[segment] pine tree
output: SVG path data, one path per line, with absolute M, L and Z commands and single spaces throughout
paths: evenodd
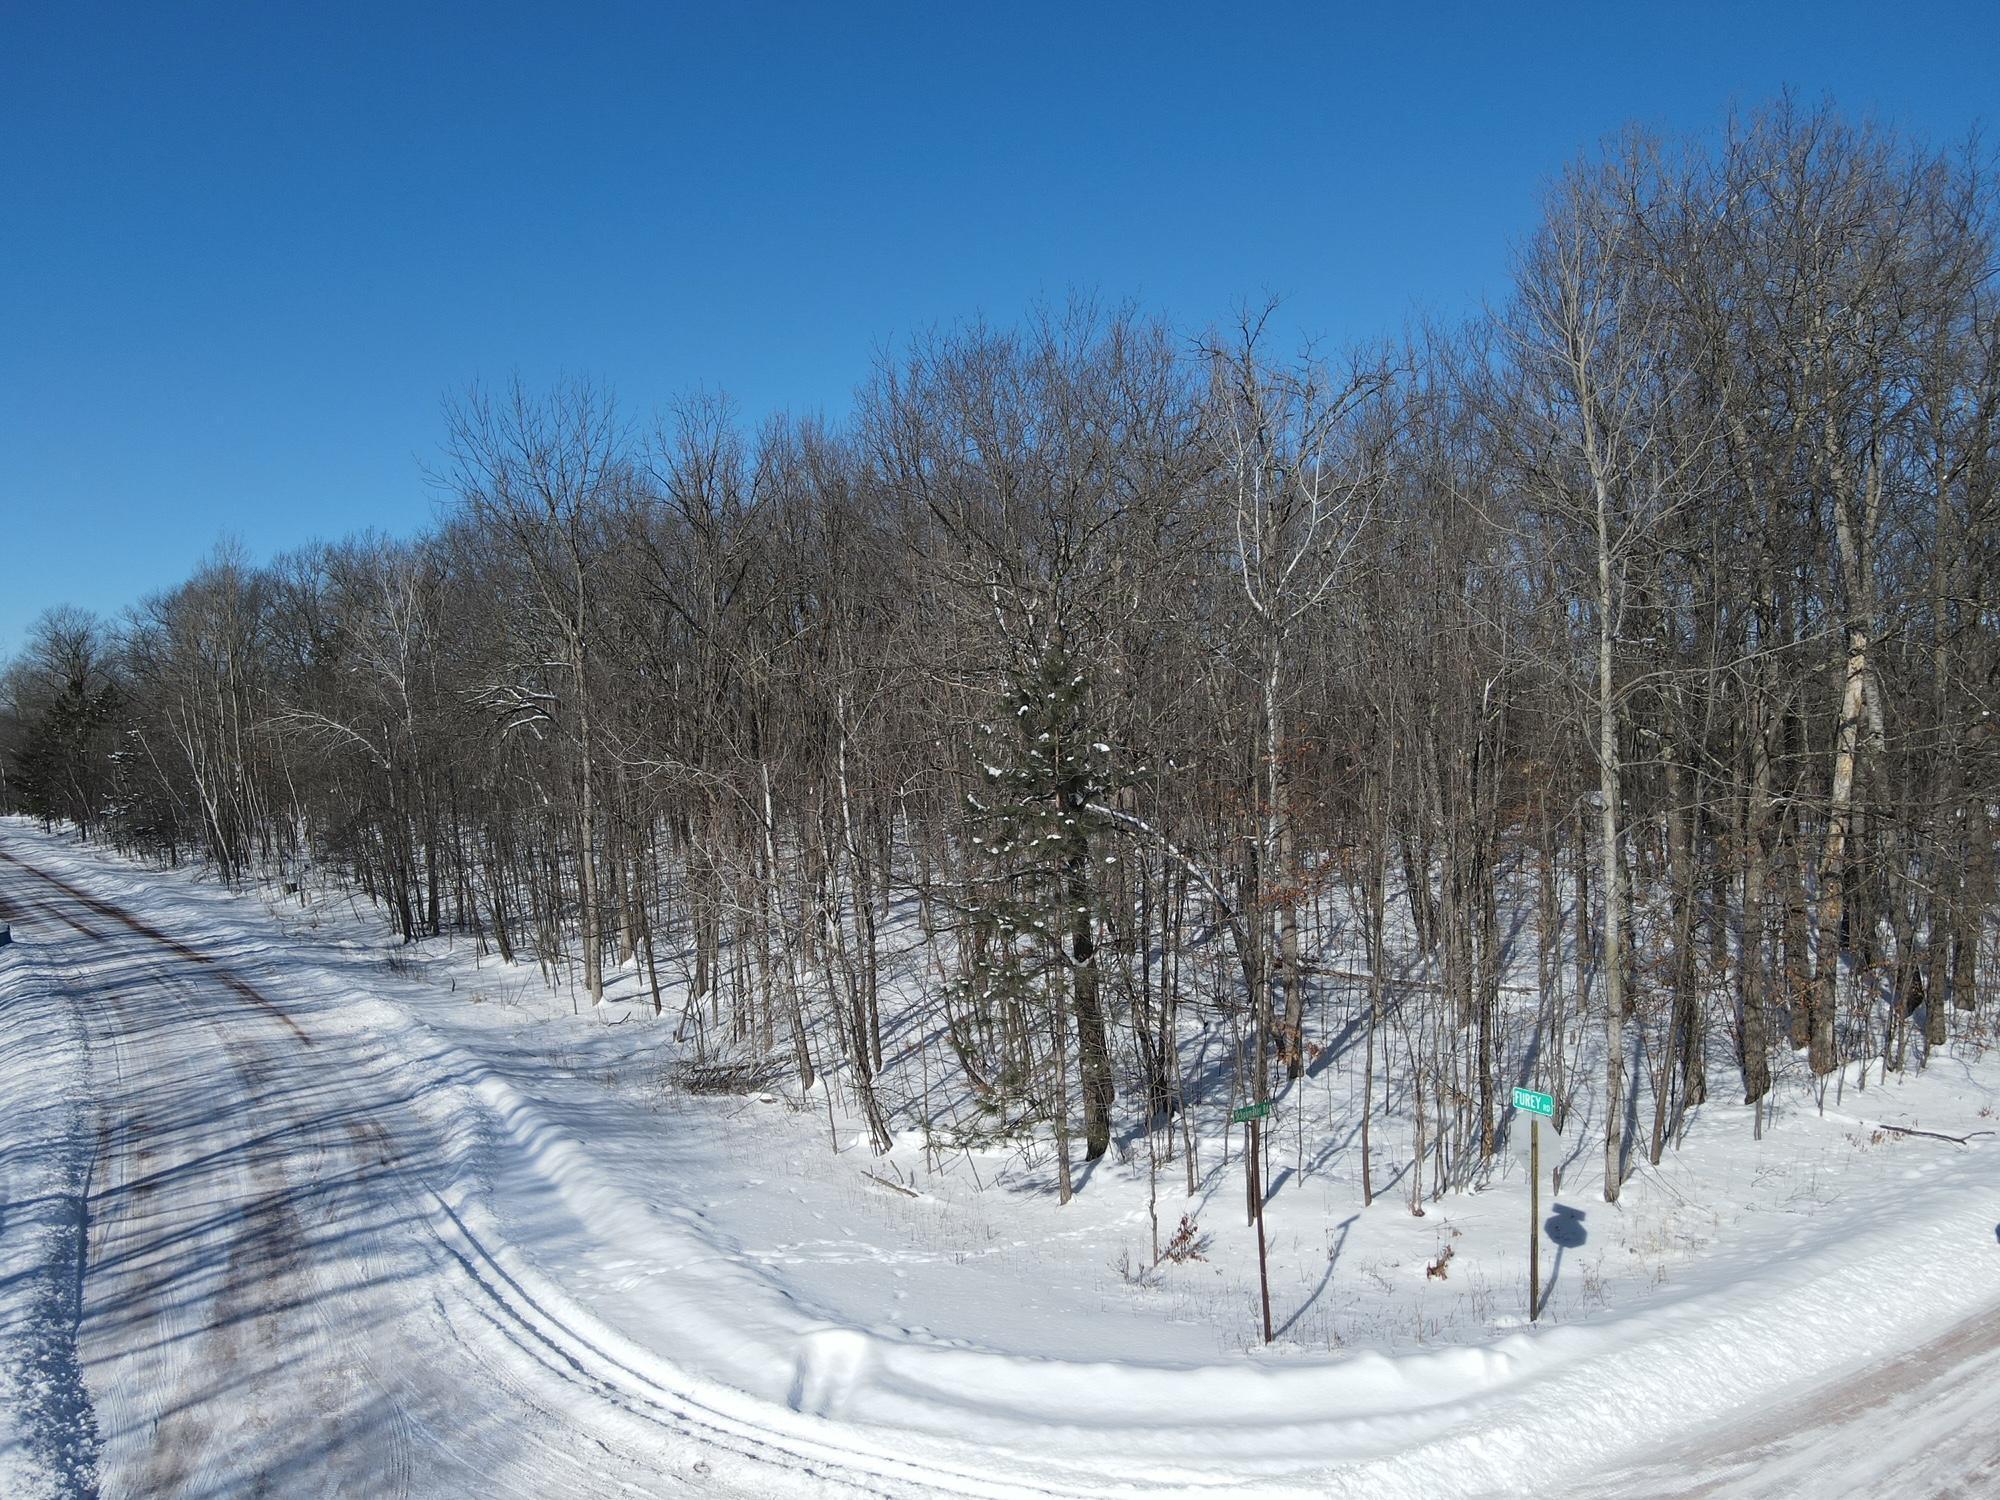
M 967 799 L 978 879 L 968 997 L 982 1013 L 1038 1016 L 1056 1040 L 1050 1052 L 1057 1068 L 1067 1065 L 1060 1048 L 1074 1021 L 1085 1127 L 1086 1160 L 1097 1160 L 1108 1149 L 1114 1088 L 1096 955 L 1096 900 L 1092 871 L 1111 829 L 1110 819 L 1100 810 L 1114 787 L 1110 746 L 1090 734 L 1088 675 L 1060 640 L 1031 656 L 1010 678 L 1009 724 L 981 726 L 983 795 Z M 1039 1095 L 1031 1048 L 1023 1049 L 998 1083 L 1005 1094 L 1022 1098 L 1043 1116 L 1054 1116 L 1060 1104 Z
M 112 769 L 111 744 L 119 709 L 119 695 L 114 684 L 92 687 L 81 680 L 64 682 L 29 725 L 16 755 L 16 783 L 24 809 L 47 821 L 70 820 L 87 832 L 93 829 L 110 786 Z

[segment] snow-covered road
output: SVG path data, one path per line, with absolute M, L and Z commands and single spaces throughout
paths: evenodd
M 1688 1435 L 1598 1481 L 1591 1492 L 1610 1500 L 1672 1496 L 1695 1500 L 1775 1500 L 1840 1495 L 1969 1500 L 2000 1494 L 2000 1309 L 1996 1307 L 1909 1351 L 1887 1354 L 1864 1372 L 1744 1415 L 1731 1423 Z
M 43 1086 L 87 1094 L 87 1137 L 75 1143 L 88 1233 L 74 1343 L 92 1409 L 78 1424 L 79 1461 L 32 1470 L 50 1493 L 160 1500 L 175 1496 L 544 1497 L 644 1494 L 953 1493 L 956 1475 L 858 1452 L 852 1463 L 674 1398 L 545 1306 L 456 1205 L 459 1143 L 414 1091 L 405 1058 L 308 996 L 267 994 L 253 958 L 199 951 L 125 911 L 0 849 L 0 902 L 49 997 L 86 1019 L 74 1078 L 43 1077 Z M 963 1493 L 1003 1493 L 967 1475 Z
M 691 1371 L 660 1322 L 639 1333 L 574 1294 L 608 1239 L 649 1225 L 610 1213 L 594 1222 L 548 1146 L 479 1065 L 394 1008 L 299 964 L 257 920 L 228 924 L 0 828 L 0 908 L 22 940 L 0 956 L 0 1079 L 9 1110 L 0 1237 L 0 1489 L 68 1497 L 737 1495 L 1020 1496 L 1216 1493 L 1299 1496 L 1565 1493 L 1603 1496 L 1982 1495 L 2000 1485 L 2000 1301 L 1988 1152 L 1930 1157 L 1909 1172 L 1908 1272 L 1886 1250 L 1902 1231 L 1881 1224 L 1843 1248 L 1800 1237 L 1798 1258 L 1619 1323 L 1512 1335 L 1489 1348 L 1186 1369 L 1086 1366 L 895 1346 L 837 1327 L 798 1340 L 799 1386 L 789 1403 Z M 720 1291 L 708 1307 L 684 1297 L 690 1344 L 737 1314 L 736 1284 L 681 1269 Z M 818 1416 L 817 1384 L 862 1408 L 856 1421 Z M 894 1395 L 913 1415 L 908 1432 L 868 1415 Z
M 88 1084 L 95 1121 L 79 1352 L 93 1400 L 103 1495 L 546 1496 L 671 1488 L 670 1442 L 652 1445 L 641 1460 L 589 1435 L 604 1397 L 520 1316 L 471 1243 L 435 1233 L 432 1131 L 367 1040 L 295 1017 L 247 981 L 100 901 L 8 860 L 0 872 L 5 904 L 32 936 L 64 939 L 41 949 L 53 980 L 89 1017 Z

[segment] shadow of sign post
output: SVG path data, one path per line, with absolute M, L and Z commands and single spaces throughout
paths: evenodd
M 1547 1287 L 1540 1295 L 1544 1304 L 1558 1280 L 1564 1252 L 1568 1249 L 1579 1248 L 1587 1242 L 1588 1234 L 1584 1222 L 1586 1216 L 1584 1210 L 1556 1203 L 1550 1216 L 1542 1226 L 1542 1230 L 1557 1249 Z
M 1567 1205 L 1555 1204 L 1551 1215 L 1544 1225 L 1544 1230 L 1550 1239 L 1559 1249 L 1581 1247 L 1587 1240 L 1587 1232 L 1582 1221 L 1586 1216 L 1584 1211 Z

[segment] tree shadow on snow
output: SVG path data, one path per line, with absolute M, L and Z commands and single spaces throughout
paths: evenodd
M 1302 1302 L 1276 1330 L 1277 1335 L 1285 1336 L 1317 1302 L 1330 1283 L 1353 1225 L 1358 1221 L 1359 1214 L 1355 1213 L 1339 1223 L 1337 1236 L 1329 1248 L 1326 1265 L 1318 1282 Z

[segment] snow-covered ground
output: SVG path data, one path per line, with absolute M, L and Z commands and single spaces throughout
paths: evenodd
M 1408 1209 L 1408 1137 L 1381 1123 L 1375 1204 L 1363 1210 L 1352 1138 L 1359 1070 L 1330 1056 L 1274 1116 L 1269 1228 L 1277 1344 L 1259 1342 L 1254 1240 L 1244 1224 L 1240 1142 L 1209 1100 L 1192 1196 L 1181 1159 L 1153 1164 L 1143 1135 L 1124 1143 L 1058 1208 L 1045 1144 L 926 1141 L 913 1130 L 879 1158 L 837 1101 L 772 1082 L 744 1095 L 679 1088 L 672 1025 L 597 1013 L 462 944 L 395 950 L 365 906 L 225 890 L 185 872 L 160 874 L 10 820 L 1 826 L 0 901 L 18 936 L 0 957 L 0 1494 L 549 1495 L 627 1493 L 982 1495 L 1213 1493 L 1288 1495 L 1984 1494 L 2000 1486 L 2000 1154 L 2000 1054 L 1970 1037 L 1903 1076 L 1851 1070 L 1822 1101 L 1791 1068 L 1761 1142 L 1741 1106 L 1708 1103 L 1658 1169 L 1643 1165 L 1610 1207 L 1586 1115 L 1544 1153 L 1565 1167 L 1559 1194 L 1543 1183 L 1545 1316 L 1527 1326 L 1528 1173 L 1516 1145 L 1481 1189 Z M 1201 1257 L 1152 1266 L 1154 1212 L 1164 1238 L 1191 1213 Z

